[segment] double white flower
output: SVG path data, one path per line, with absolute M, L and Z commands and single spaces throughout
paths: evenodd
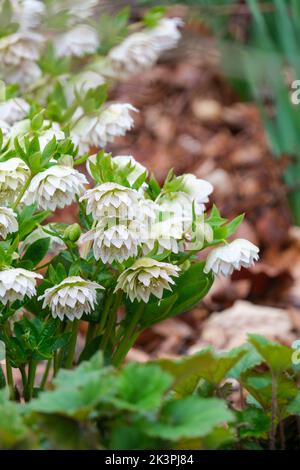
M 115 292 L 120 289 L 126 293 L 132 302 L 135 300 L 147 303 L 149 301 L 150 295 L 153 295 L 160 299 L 162 298 L 164 289 L 171 290 L 170 284 L 174 284 L 172 277 L 178 277 L 179 270 L 178 266 L 172 264 L 160 262 L 150 258 L 140 258 L 129 268 L 124 271 L 119 277 L 115 290 Z
M 42 19 L 45 14 L 46 10 L 45 4 L 39 0 L 10 0 L 12 5 L 13 11 L 13 21 L 16 21 L 18 23 L 21 30 L 25 30 L 36 27 L 39 25 Z
M 161 53 L 176 46 L 182 35 L 178 29 L 184 23 L 178 18 L 165 18 L 160 20 L 158 24 L 155 28 L 142 30 L 129 36 L 119 45 L 110 50 L 108 56 L 115 75 L 125 77 L 141 72 L 150 68 L 156 63 Z
M 7 235 L 14 232 L 18 231 L 18 223 L 16 218 L 17 216 L 12 209 L 5 207 L 0 207 L 0 236 L 4 239 L 6 239 Z
M 106 224 L 105 220 L 99 223 L 96 227 L 85 234 L 81 236 L 81 241 L 84 242 L 92 240 L 93 242 L 93 252 L 96 260 L 102 259 L 100 260 L 104 263 L 111 263 L 114 261 L 122 262 L 131 257 L 136 257 L 138 253 L 138 246 L 140 242 L 140 232 L 139 234 L 140 227 L 136 222 L 130 221 L 126 223 L 114 224 Z
M 0 163 L 0 203 L 3 203 L 7 204 L 14 201 L 20 191 L 23 187 L 29 175 L 29 170 L 25 163 L 19 158 L 12 158 L 8 160 Z
M 22 98 L 13 98 L 6 101 L 0 102 L 0 113 L 1 119 L 11 125 L 20 120 L 24 118 L 29 112 L 30 107 L 28 103 Z
M 23 300 L 26 296 L 30 298 L 36 295 L 36 279 L 42 279 L 42 275 L 20 268 L 8 268 L 0 271 L 0 302 L 5 306 L 8 302 L 12 303 L 17 300 Z
M 24 197 L 24 202 L 29 205 L 35 203 L 37 203 L 40 208 L 47 210 L 54 210 L 57 208 L 62 208 L 72 203 L 75 199 L 77 195 L 81 195 L 84 190 L 84 185 L 87 181 L 85 176 L 71 167 L 59 165 L 54 165 L 48 169 L 34 176 Z
M 28 30 L 26 31 L 20 31 L 0 39 L 0 58 L 2 65 L 11 66 L 19 66 L 24 60 L 32 62 L 36 62 L 39 58 L 41 49 L 43 44 L 43 37 L 39 34 Z
M 247 268 L 252 266 L 259 257 L 259 248 L 249 241 L 244 239 L 237 239 L 229 244 L 213 249 L 208 255 L 204 271 L 207 273 L 211 271 L 217 275 L 223 275 L 226 277 L 230 276 L 234 270 L 239 270 L 243 267 Z
M 138 193 L 134 190 L 118 184 L 116 183 L 108 182 L 97 186 L 94 188 L 87 191 L 80 199 L 81 202 L 85 200 L 87 201 L 87 214 L 91 214 L 95 220 L 99 220 L 104 217 L 115 218 L 121 218 L 126 220 L 133 219 L 136 214 L 136 207 L 138 203 Z
M 99 45 L 99 40 L 98 35 L 96 30 L 90 26 L 85 24 L 81 24 L 76 26 L 72 29 L 60 35 L 55 39 L 54 44 L 55 50 L 57 57 L 69 57 L 73 56 L 78 57 L 82 57 L 88 54 L 93 54 L 97 49 Z
M 103 286 L 95 282 L 89 281 L 77 276 L 72 276 L 65 279 L 59 284 L 51 288 L 46 289 L 43 295 L 38 298 L 38 300 L 43 300 L 43 308 L 49 307 L 54 318 L 58 317 L 60 320 L 64 320 L 66 316 L 69 320 L 80 319 L 83 314 L 89 314 L 94 310 L 96 303 L 96 293 L 97 289 L 103 289 Z
M 116 103 L 108 106 L 97 115 L 85 115 L 81 118 L 78 121 L 71 130 L 71 138 L 79 147 L 79 151 L 83 153 L 87 152 L 91 147 L 102 148 L 106 146 L 109 143 L 114 141 L 115 137 L 122 136 L 133 127 L 134 121 L 130 113 L 138 110 L 131 105 L 126 103 Z

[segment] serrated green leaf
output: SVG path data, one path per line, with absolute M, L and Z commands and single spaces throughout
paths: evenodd
M 234 416 L 232 412 L 227 409 L 226 404 L 222 401 L 214 398 L 204 399 L 192 396 L 167 403 L 163 406 L 158 422 L 145 424 L 145 432 L 151 436 L 172 441 L 180 439 L 207 436 L 216 427 L 221 424 L 234 421 Z

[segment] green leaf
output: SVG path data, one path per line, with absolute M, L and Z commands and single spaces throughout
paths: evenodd
M 21 441 L 25 439 L 28 431 L 23 421 L 21 413 L 21 406 L 8 400 L 8 389 L 2 389 L 0 392 L 0 448 L 4 449 L 8 449 L 19 443 Z
M 175 384 L 174 389 L 181 397 L 194 391 L 200 379 L 201 378 L 207 380 L 211 385 L 218 386 L 228 373 L 241 359 L 246 353 L 246 349 L 242 347 L 231 350 L 230 352 L 216 353 L 210 348 L 204 350 L 194 355 L 180 359 L 176 361 L 168 360 L 160 360 L 159 365 L 165 370 L 171 373 L 175 379 Z
M 33 267 L 34 266 L 38 265 L 40 261 L 44 258 L 48 251 L 50 243 L 50 237 L 46 237 L 48 238 L 42 238 L 37 240 L 28 247 L 22 259 L 24 261 L 29 260 L 33 263 Z
M 247 352 L 234 366 L 228 373 L 228 377 L 233 378 L 239 380 L 243 373 L 252 368 L 262 363 L 263 360 L 261 356 L 255 349 L 251 344 L 248 343 L 243 346 Z
M 239 412 L 237 414 L 239 425 L 239 436 L 242 438 L 249 438 L 251 437 L 259 439 L 266 439 L 270 430 L 271 422 L 270 416 L 267 415 L 262 409 L 251 407 L 247 409 Z
M 18 218 L 19 224 L 19 231 L 18 233 L 21 241 L 30 233 L 42 222 L 52 213 L 49 211 L 43 211 L 35 214 L 36 209 L 36 205 L 25 206 L 19 214 Z
M 257 406 L 260 406 L 266 410 L 271 410 L 272 396 L 272 378 L 270 372 L 257 372 L 249 370 L 249 371 L 242 375 L 242 382 L 243 386 L 251 395 L 248 399 L 249 403 L 253 403 Z M 297 394 L 297 386 L 295 382 L 289 378 L 283 375 L 280 375 L 277 380 L 277 402 L 280 411 L 285 410 L 286 407 Z M 253 396 L 255 401 L 251 400 Z
M 225 402 L 212 398 L 204 399 L 193 396 L 168 402 L 163 407 L 158 422 L 150 423 L 145 424 L 145 432 L 151 436 L 172 441 L 176 441 L 179 439 L 206 436 L 213 431 L 216 426 L 234 421 L 234 416 L 232 412 L 227 409 Z
M 112 401 L 117 408 L 140 411 L 145 411 L 157 409 L 160 405 L 163 397 L 173 382 L 172 376 L 166 372 L 163 371 L 158 365 L 150 364 L 136 364 L 132 363 L 125 366 L 122 371 L 120 378 L 119 386 L 117 395 Z
M 269 340 L 263 337 L 263 336 L 251 334 L 249 337 L 249 341 L 255 348 L 262 357 L 267 364 L 273 371 L 275 373 L 279 373 L 286 369 L 291 368 L 292 364 L 292 359 L 291 359 L 293 351 L 291 348 Z
M 295 415 L 299 415 L 300 417 L 300 392 L 299 390 L 296 396 L 293 400 L 289 405 L 287 409 L 290 414 Z

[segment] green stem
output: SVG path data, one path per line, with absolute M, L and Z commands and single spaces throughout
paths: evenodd
M 25 183 L 23 188 L 16 200 L 13 206 L 12 207 L 13 210 L 15 211 L 19 204 L 22 198 L 29 186 L 32 179 L 33 175 L 30 175 Z
M 6 350 L 6 363 L 5 361 L 6 369 L 6 376 L 8 387 L 9 385 L 11 399 L 14 399 L 15 395 L 14 381 L 13 376 L 12 367 L 9 361 L 9 359 Z M 11 336 L 10 326 L 8 322 L 6 322 L 6 323 L 3 327 L 5 333 L 8 337 Z
M 37 362 L 32 359 L 31 359 L 29 363 L 28 373 L 28 377 L 26 386 L 25 395 L 25 399 L 26 401 L 30 401 L 33 395 L 34 384 L 36 371 L 37 363 Z
M 77 338 L 80 322 L 79 320 L 75 320 L 73 321 L 71 337 L 67 355 L 65 366 L 65 368 L 69 369 L 72 368 L 74 355 L 76 347 Z
M 277 378 L 276 374 L 272 371 L 272 397 L 271 424 L 271 429 L 269 439 L 269 444 L 270 450 L 275 450 L 276 448 L 276 433 L 277 407 Z
M 21 374 L 23 387 L 23 395 L 25 392 L 27 382 L 27 378 L 26 374 L 25 367 L 23 364 L 19 369 Z
M 44 390 L 45 386 L 47 382 L 48 376 L 50 371 L 52 360 L 53 359 L 49 359 L 47 362 L 42 378 L 40 385 L 40 389 L 43 390 Z
M 110 339 L 116 322 L 118 309 L 122 298 L 122 292 L 123 291 L 119 290 L 115 297 L 115 299 L 108 320 L 106 329 L 103 335 L 100 347 L 103 351 L 105 351 Z
M 14 382 L 13 377 L 12 368 L 6 355 L 6 375 L 7 381 L 8 387 L 9 385 L 11 399 L 14 399 Z
M 58 360 L 58 355 L 57 351 L 54 352 L 53 367 L 53 374 L 54 378 L 56 376 L 59 369 Z
M 100 321 L 96 329 L 95 336 L 99 336 L 103 331 L 106 324 L 107 318 L 112 304 L 113 298 L 113 294 L 112 292 L 108 292 L 104 307 L 101 317 Z
M 136 331 L 136 327 L 138 326 L 139 321 L 143 314 L 146 305 L 142 302 L 141 303 L 134 313 L 128 326 L 125 330 L 123 335 L 123 339 L 120 343 L 119 347 L 115 353 L 113 360 L 113 364 L 116 366 L 120 365 L 126 356 L 128 352 L 134 343 L 138 335 Z

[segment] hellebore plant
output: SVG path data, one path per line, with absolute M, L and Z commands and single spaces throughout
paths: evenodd
M 147 327 L 192 308 L 207 294 L 214 280 L 214 275 L 230 275 L 234 269 L 251 266 L 258 257 L 258 248 L 246 240 L 227 241 L 243 219 L 242 215 L 230 222 L 221 217 L 216 206 L 207 214 L 205 207 L 213 190 L 211 184 L 190 174 L 176 176 L 170 171 L 163 185 L 131 156 L 112 156 L 104 147 L 116 137 L 123 135 L 133 127 L 136 110 L 130 103 L 107 103 L 107 85 L 121 72 L 126 76 L 152 66 L 162 51 L 175 46 L 180 37 L 180 20 L 148 14 L 140 31 L 131 34 L 120 44 L 114 44 L 100 61 L 101 35 L 92 23 L 82 20 L 92 15 L 96 2 L 90 2 L 83 11 L 79 2 L 69 5 L 66 32 L 44 33 L 45 10 L 55 15 L 64 10 L 64 2 L 48 2 L 47 6 L 23 1 L 33 9 L 29 17 L 20 13 L 21 4 L 4 1 L 4 19 L 11 28 L 1 30 L 0 45 L 0 76 L 7 82 L 1 87 L 0 122 L 0 330 L 1 350 L 5 351 L 5 375 L 0 367 L 0 383 L 8 383 L 12 397 L 23 395 L 28 402 L 61 369 L 89 359 L 100 349 L 107 363 L 119 366 L 141 332 Z M 72 204 L 77 206 L 78 222 L 71 225 L 57 221 L 57 209 L 66 208 Z M 209 247 L 213 248 L 206 260 L 200 262 L 196 254 Z M 22 392 L 15 387 L 16 369 L 20 374 L 23 385 Z M 36 371 L 40 364 L 44 370 L 42 378 L 37 384 Z M 78 62 L 84 56 L 84 69 L 78 73 Z M 79 341 L 85 324 L 85 343 Z M 101 73 L 94 71 L 101 61 Z M 18 26 L 20 20 L 27 23 Z

